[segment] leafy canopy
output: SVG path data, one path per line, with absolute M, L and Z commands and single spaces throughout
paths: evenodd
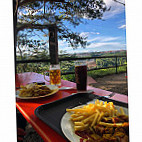
M 23 30 L 28 29 L 28 31 L 26 32 L 32 33 L 32 31 L 37 30 L 41 30 L 39 31 L 43 32 L 44 36 L 48 36 L 47 30 L 45 33 L 45 29 L 47 29 L 48 25 L 56 24 L 58 29 L 58 39 L 67 41 L 72 48 L 76 48 L 79 46 L 85 48 L 87 44 L 86 37 L 83 37 L 79 35 L 81 34 L 77 32 L 73 32 L 70 28 L 66 26 L 67 24 L 75 27 L 82 23 L 83 23 L 83 18 L 92 20 L 97 19 L 101 19 L 103 15 L 103 12 L 107 11 L 106 10 L 106 6 L 103 0 L 66 0 L 63 2 L 51 2 L 49 1 L 45 2 L 42 0 L 37 1 L 33 2 L 26 3 L 25 4 L 23 0 L 19 0 L 18 12 L 17 16 L 17 31 L 22 31 Z M 21 32 L 19 32 L 19 37 L 20 35 Z

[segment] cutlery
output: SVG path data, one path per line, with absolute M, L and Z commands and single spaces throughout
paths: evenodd
M 63 87 L 59 88 L 59 90 L 75 90 L 77 88 L 71 87 Z
M 77 88 L 73 87 L 63 87 L 59 88 L 59 90 L 77 90 Z M 95 91 L 91 90 L 88 90 L 84 91 L 77 91 L 77 93 L 93 93 Z M 73 94 L 74 94 L 74 93 L 73 92 Z M 76 93 L 75 92 L 75 94 L 76 94 Z
M 71 87 L 63 87 L 59 88 L 59 90 L 75 90 L 77 88 Z M 22 89 L 20 87 L 16 87 L 16 89 Z
M 91 100 L 92 99 L 100 99 L 107 98 L 108 99 L 114 96 L 115 94 L 113 91 L 111 94 L 103 96 L 95 95 L 96 94 L 92 95 L 94 94 L 90 95 Z
M 58 89 L 62 91 L 63 90 L 78 90 L 76 88 L 72 87 L 62 87 Z M 77 91 L 77 93 L 89 93 L 93 93 L 95 91 L 91 90 L 87 90 L 85 91 Z M 72 93 L 72 95 L 75 94 L 76 94 L 76 93 Z
M 116 94 L 113 92 L 110 94 L 105 96 L 101 96 L 101 97 L 110 98 L 114 96 Z

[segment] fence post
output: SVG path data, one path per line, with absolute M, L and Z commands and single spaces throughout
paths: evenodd
M 116 75 L 118 73 L 117 68 L 118 67 L 117 62 L 117 56 L 115 57 L 116 59 L 115 63 L 116 67 Z

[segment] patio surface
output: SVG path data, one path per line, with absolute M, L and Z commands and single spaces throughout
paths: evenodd
M 125 76 L 125 73 L 118 73 L 120 74 L 115 74 L 109 75 L 99 78 L 97 78 L 95 79 L 96 83 L 91 83 L 90 86 L 91 86 L 105 90 L 108 90 L 109 91 L 118 93 L 128 95 L 128 91 L 127 80 Z

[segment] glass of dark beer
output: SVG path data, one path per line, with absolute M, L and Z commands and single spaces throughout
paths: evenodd
M 84 62 L 77 62 L 75 65 L 75 76 L 77 89 L 79 92 L 82 91 L 86 91 L 87 89 L 87 64 Z

